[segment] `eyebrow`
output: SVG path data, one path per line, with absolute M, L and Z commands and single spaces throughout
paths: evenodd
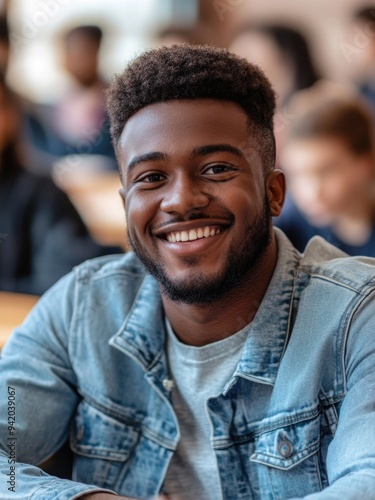
M 142 155 L 136 156 L 131 160 L 127 167 L 127 173 L 129 173 L 138 165 L 145 162 L 160 161 L 167 160 L 169 156 L 164 153 L 158 152 L 151 152 Z
M 243 153 L 239 148 L 232 146 L 228 144 L 213 144 L 211 145 L 207 145 L 196 148 L 193 150 L 192 155 L 194 158 L 207 155 L 218 152 L 228 152 L 235 155 L 240 158 L 244 159 L 246 157 Z M 127 167 L 127 173 L 129 173 L 138 165 L 145 162 L 151 162 L 164 161 L 168 160 L 168 155 L 164 153 L 158 152 L 152 152 L 137 156 L 136 156 L 131 160 Z
M 232 146 L 228 144 L 214 144 L 210 145 L 206 145 L 193 150 L 193 156 L 195 157 L 208 155 L 217 152 L 228 152 L 235 155 L 240 158 L 245 159 L 245 155 L 239 148 Z

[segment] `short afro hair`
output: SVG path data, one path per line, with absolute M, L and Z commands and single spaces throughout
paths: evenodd
M 239 105 L 248 116 L 249 129 L 255 136 L 258 145 L 256 153 L 260 158 L 265 176 L 273 170 L 275 158 L 275 142 L 273 130 L 273 120 L 275 109 L 275 93 L 269 81 L 261 69 L 227 50 L 208 46 L 194 46 L 186 44 L 177 44 L 168 47 L 164 46 L 156 49 L 146 51 L 129 63 L 123 73 L 116 75 L 107 91 L 107 109 L 110 121 L 110 128 L 115 151 L 127 120 L 143 107 L 172 100 L 193 99 L 211 99 L 231 101 Z M 247 150 L 254 155 L 253 147 Z

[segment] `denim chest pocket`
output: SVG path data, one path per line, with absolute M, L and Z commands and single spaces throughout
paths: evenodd
M 73 479 L 77 481 L 94 484 L 101 487 L 114 488 L 127 467 L 127 461 L 139 439 L 139 433 L 134 426 L 127 425 L 109 416 L 83 400 L 78 407 L 70 431 L 70 445 L 75 455 L 73 466 Z
M 263 488 L 274 493 L 269 498 L 276 499 L 283 499 L 291 497 L 302 497 L 315 492 L 321 491 L 327 484 L 325 465 L 321 452 L 321 419 L 319 414 L 311 418 L 299 421 L 290 425 L 282 425 L 256 437 L 254 453 L 250 457 L 250 461 L 259 464 L 259 478 Z

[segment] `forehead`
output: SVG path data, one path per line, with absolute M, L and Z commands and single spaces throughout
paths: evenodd
M 176 100 L 149 105 L 139 111 L 129 119 L 124 128 L 119 143 L 120 156 L 125 159 L 133 155 L 167 148 L 171 154 L 175 150 L 180 152 L 184 150 L 193 149 L 201 145 L 225 142 L 239 147 L 241 143 L 247 140 L 249 135 L 248 117 L 242 108 L 234 102 L 203 99 L 195 100 Z

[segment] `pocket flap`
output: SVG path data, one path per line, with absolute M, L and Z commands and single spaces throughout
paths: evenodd
M 125 424 L 107 415 L 90 405 L 83 400 L 78 407 L 72 425 L 70 433 L 70 444 L 73 451 L 78 454 L 89 457 L 120 461 L 126 461 L 131 451 L 137 442 L 139 437 L 139 432 L 133 427 Z
M 319 450 L 320 442 L 320 416 L 306 421 L 302 421 L 288 426 L 284 426 L 262 434 L 256 439 L 254 454 L 250 458 L 251 461 L 262 463 L 266 465 L 285 470 L 293 467 L 305 459 Z

